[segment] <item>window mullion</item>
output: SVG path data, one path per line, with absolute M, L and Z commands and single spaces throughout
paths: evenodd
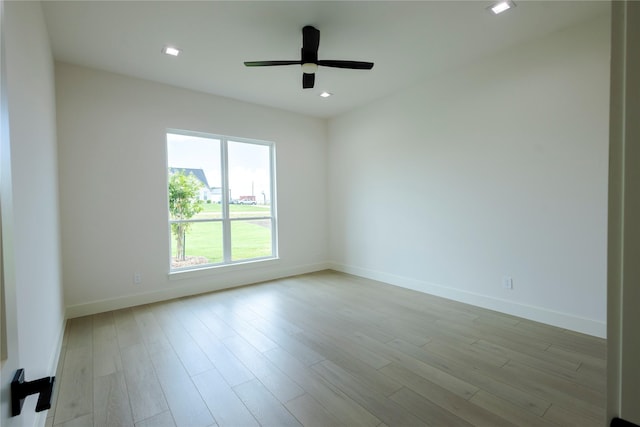
M 271 199 L 270 204 L 271 228 L 271 234 L 272 256 L 277 257 L 278 255 L 277 250 L 278 246 L 277 239 L 276 204 L 274 201 L 276 200 L 276 190 L 275 181 L 276 183 L 275 175 L 276 171 L 275 164 L 275 153 L 274 146 L 270 145 L 269 153 L 270 169 L 270 195 Z
M 227 263 L 231 261 L 231 232 L 229 208 L 229 197 L 230 193 L 229 186 L 228 161 L 228 148 L 227 146 L 228 140 L 222 137 L 220 147 L 221 151 L 222 191 L 221 197 L 222 203 L 222 215 L 223 219 L 222 223 L 223 239 L 223 252 L 224 262 Z

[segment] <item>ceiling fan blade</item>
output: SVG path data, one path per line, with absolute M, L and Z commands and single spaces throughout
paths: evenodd
M 320 60 L 322 61 L 317 61 L 317 65 L 338 68 L 357 69 L 368 70 L 373 69 L 374 63 L 370 62 L 354 61 L 342 60 Z
M 303 82 L 302 80 L 303 89 L 307 89 L 315 87 L 314 86 L 315 78 L 315 74 L 309 74 L 303 73 Z
M 312 26 L 305 26 L 302 30 L 303 38 L 303 42 L 302 51 L 312 54 L 317 58 L 317 53 L 319 46 L 320 37 L 320 33 L 317 29 Z
M 297 60 L 284 60 L 280 61 L 248 61 L 244 62 L 244 65 L 248 67 L 271 66 L 293 65 L 297 64 L 297 65 L 301 64 L 301 61 Z

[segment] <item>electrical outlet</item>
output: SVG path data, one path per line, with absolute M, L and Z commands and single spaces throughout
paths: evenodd
M 142 282 L 142 278 L 141 273 L 137 272 L 133 274 L 133 280 L 134 284 L 141 284 Z
M 513 279 L 509 276 L 505 276 L 504 275 L 502 285 L 503 283 L 503 288 L 506 289 L 513 290 Z

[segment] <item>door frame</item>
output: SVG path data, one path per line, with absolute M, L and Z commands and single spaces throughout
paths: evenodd
M 11 416 L 10 382 L 19 366 L 18 336 L 16 306 L 16 288 L 13 243 L 13 235 L 11 161 L 9 122 L 6 75 L 4 20 L 4 0 L 0 0 L 0 323 L 0 343 L 3 347 L 0 355 L 0 425 L 8 427 L 19 425 L 20 418 Z

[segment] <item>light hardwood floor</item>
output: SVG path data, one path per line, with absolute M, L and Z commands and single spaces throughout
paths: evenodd
M 68 322 L 58 369 L 54 406 L 48 415 L 47 426 L 190 426 L 423 426 L 603 426 L 605 406 L 605 341 L 565 330 L 340 273 L 325 271 L 246 287 L 73 319 Z

